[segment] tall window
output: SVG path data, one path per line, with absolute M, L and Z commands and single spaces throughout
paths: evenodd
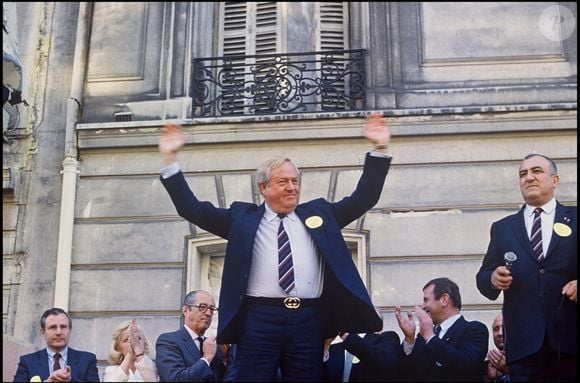
M 231 64 L 232 70 L 222 77 L 222 104 L 235 110 L 234 114 L 242 113 L 245 109 L 251 108 L 250 113 L 268 113 L 272 106 L 273 93 L 282 98 L 287 97 L 292 102 L 292 88 L 291 79 L 272 81 L 272 72 L 281 73 L 287 68 L 269 54 L 292 53 L 309 53 L 295 59 L 304 62 L 316 62 L 311 69 L 310 74 L 316 71 L 318 79 L 325 68 L 320 62 L 321 57 L 312 55 L 312 51 L 342 51 L 348 48 L 348 2 L 221 2 L 219 12 L 220 20 L 218 44 L 218 56 L 231 56 L 226 61 Z M 344 92 L 345 83 L 338 80 L 337 89 Z M 333 80 L 334 72 L 325 78 Z M 343 57 L 338 52 L 334 57 Z M 258 57 L 247 57 L 255 55 L 265 55 Z

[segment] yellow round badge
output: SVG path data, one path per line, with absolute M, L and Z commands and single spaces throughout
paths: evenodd
M 572 231 L 570 227 L 565 224 L 561 223 L 555 223 L 553 226 L 555 233 L 562 237 L 567 237 L 571 235 Z
M 314 229 L 320 227 L 323 223 L 323 219 L 319 216 L 312 216 L 308 218 L 307 218 L 305 222 L 305 223 L 308 228 Z
M 356 364 L 360 362 L 360 359 L 358 357 L 354 356 L 353 355 L 352 364 Z

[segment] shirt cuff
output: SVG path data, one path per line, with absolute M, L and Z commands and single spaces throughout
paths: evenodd
M 206 359 L 202 357 L 203 358 L 199 358 L 202 360 L 209 366 L 207 367 L 211 367 L 209 361 Z
M 380 152 L 373 150 L 369 152 L 370 155 L 374 157 L 391 158 L 392 158 L 392 155 L 381 152 Z
M 180 171 L 180 167 L 178 162 L 174 162 L 174 163 L 168 166 L 164 167 L 160 170 L 161 178 L 166 179 L 176 174 Z
M 412 353 L 414 347 L 414 343 L 412 344 L 410 344 L 405 341 L 403 341 L 403 349 L 406 355 L 408 355 Z

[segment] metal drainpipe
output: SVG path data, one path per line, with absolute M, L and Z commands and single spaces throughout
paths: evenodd
M 72 260 L 72 249 L 77 176 L 79 172 L 79 163 L 77 159 L 76 132 L 76 125 L 79 121 L 81 104 L 84 88 L 84 84 L 88 54 L 89 37 L 92 7 L 90 2 L 80 2 L 78 16 L 75 50 L 72 73 L 71 94 L 67 103 L 65 139 L 65 157 L 62 163 L 63 170 L 60 172 L 63 173 L 59 227 L 54 305 L 68 311 L 69 299 L 71 266 Z

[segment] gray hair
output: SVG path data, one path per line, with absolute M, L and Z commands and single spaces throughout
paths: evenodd
M 195 290 L 190 292 L 185 296 L 182 307 L 183 306 L 187 306 L 190 305 L 194 303 L 196 299 L 197 292 L 201 290 Z
M 545 159 L 549 162 L 550 170 L 551 175 L 557 175 L 558 173 L 556 163 L 550 158 L 545 155 L 538 153 L 530 153 L 524 157 L 524 161 L 532 157 L 536 156 L 541 157 Z
M 257 169 L 256 174 L 256 181 L 258 185 L 267 184 L 271 176 L 272 170 L 282 165 L 286 162 L 292 164 L 300 176 L 300 172 L 290 159 L 286 157 L 281 156 L 277 156 L 268 159 Z

